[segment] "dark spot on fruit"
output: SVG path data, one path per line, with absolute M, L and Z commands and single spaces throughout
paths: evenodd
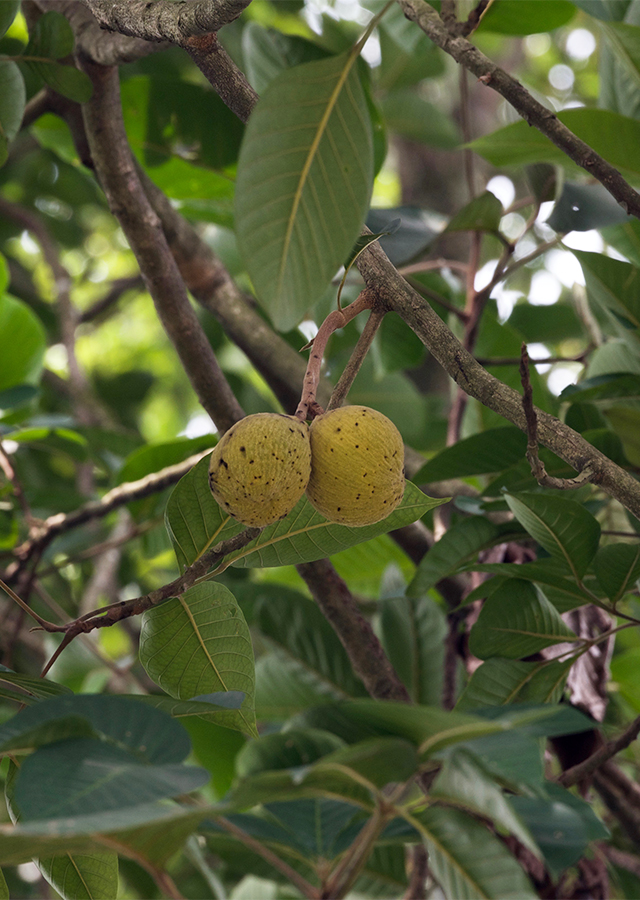
M 339 427 L 336 428 L 336 433 L 340 432 L 341 430 L 341 428 Z
M 246 448 L 243 446 L 240 447 L 240 452 L 246 452 Z
M 253 459 L 249 461 L 249 464 L 254 464 L 255 460 L 254 461 Z
M 219 462 L 219 466 L 222 465 L 227 469 L 229 468 L 227 462 L 222 458 L 220 458 Z
M 357 448 L 358 450 L 359 446 L 357 443 L 355 446 L 356 450 Z

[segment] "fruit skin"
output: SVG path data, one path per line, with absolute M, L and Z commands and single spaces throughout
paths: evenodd
M 286 516 L 293 508 L 304 493 L 310 475 L 311 457 L 308 425 L 293 416 L 274 413 L 259 413 L 240 420 L 225 433 L 211 454 L 209 469 L 209 482 L 212 493 L 221 508 L 246 526 L 261 527 L 270 524 Z
M 328 412 L 314 419 L 310 428 L 312 467 L 306 494 L 314 507 L 329 520 L 348 526 L 361 526 L 373 524 L 387 517 L 401 501 L 404 493 L 404 450 L 402 438 L 395 425 L 385 416 L 376 410 L 363 406 L 345 406 Z

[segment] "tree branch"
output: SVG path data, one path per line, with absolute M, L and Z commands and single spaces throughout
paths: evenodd
M 526 422 L 520 395 L 486 371 L 460 343 L 447 326 L 423 299 L 397 272 L 379 246 L 373 242 L 358 258 L 357 264 L 368 287 L 377 293 L 380 300 L 388 309 L 396 311 L 418 335 L 433 356 L 453 379 L 465 392 L 496 412 L 526 433 Z M 536 409 L 539 442 L 548 448 L 579 472 L 589 463 L 593 470 L 590 480 L 616 499 L 636 517 L 640 519 L 640 483 L 633 477 L 585 440 L 582 436 L 553 416 Z
M 590 776 L 608 760 L 631 744 L 640 735 L 640 715 L 616 738 L 609 741 L 601 747 L 584 761 L 564 771 L 556 780 L 565 787 L 570 787 L 586 779 Z
M 168 2 L 164 0 L 81 0 L 89 8 L 103 28 L 125 35 L 149 41 L 168 41 L 179 44 L 186 38 L 215 31 L 237 18 L 249 4 L 251 0 L 191 0 L 179 2 Z
M 188 299 L 184 283 L 166 242 L 160 221 L 151 206 L 141 185 L 127 140 L 122 117 L 117 69 L 100 67 L 86 61 L 83 68 L 91 78 L 94 89 L 91 100 L 83 106 L 85 126 L 95 168 L 112 212 L 119 222 L 135 255 L 161 321 L 176 350 L 203 407 L 211 417 L 221 433 L 245 415 L 224 376 L 209 342 Z
M 451 34 L 433 8 L 424 0 L 397 0 L 406 17 L 417 24 L 437 46 L 441 48 L 457 62 L 475 75 L 483 83 L 502 95 L 524 119 L 546 136 L 571 159 L 602 183 L 626 212 L 640 218 L 640 195 L 630 186 L 617 169 L 610 164 L 560 122 L 556 114 L 540 103 L 517 81 L 482 53 L 464 37 Z

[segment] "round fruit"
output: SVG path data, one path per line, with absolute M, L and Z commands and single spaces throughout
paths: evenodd
M 404 448 L 400 433 L 388 418 L 376 410 L 363 406 L 347 406 L 330 411 L 314 419 L 310 428 L 312 463 L 311 474 L 307 489 L 307 496 L 315 508 L 329 520 L 349 526 L 361 526 L 373 524 L 387 517 L 401 501 L 404 493 Z
M 273 413 L 259 413 L 240 420 L 225 433 L 211 454 L 209 469 L 209 484 L 214 497 L 222 509 L 244 524 L 255 527 L 268 525 L 286 516 L 293 508 L 304 493 L 310 475 L 311 459 L 308 425 L 292 416 Z

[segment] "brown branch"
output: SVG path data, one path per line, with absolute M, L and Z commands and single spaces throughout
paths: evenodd
M 636 847 L 640 848 L 640 789 L 636 783 L 629 778 L 609 759 L 593 772 L 593 785 L 609 810 L 617 819 L 621 827 Z
M 210 549 L 173 581 L 149 593 L 130 600 L 118 602 L 92 611 L 64 625 L 58 625 L 40 620 L 40 627 L 50 633 L 64 633 L 64 638 L 42 672 L 43 678 L 65 648 L 80 634 L 86 634 L 98 628 L 110 627 L 117 622 L 130 617 L 139 615 L 169 599 L 180 596 L 202 578 L 228 555 L 244 547 L 259 535 L 261 528 L 247 528 L 242 532 Z
M 326 317 L 311 344 L 311 352 L 304 377 L 302 395 L 295 414 L 300 420 L 305 421 L 316 403 L 316 394 L 320 379 L 322 362 L 327 343 L 332 333 L 345 326 L 362 311 L 371 308 L 372 298 L 372 293 L 364 289 L 353 303 L 341 310 L 335 310 Z
M 187 3 L 175 3 L 164 0 L 81 0 L 90 9 L 102 28 L 147 41 L 168 41 L 179 44 L 184 38 L 213 32 L 237 18 L 249 4 L 250 0 L 195 0 Z
M 521 395 L 486 371 L 460 343 L 447 326 L 423 299 L 398 274 L 378 245 L 374 242 L 359 256 L 357 264 L 367 286 L 377 294 L 379 301 L 398 313 L 417 334 L 433 356 L 464 391 L 527 433 Z M 640 482 L 591 445 L 578 433 L 553 416 L 536 409 L 539 441 L 579 472 L 589 463 L 594 471 L 590 480 L 616 499 L 640 519 Z
M 488 58 L 465 38 L 459 35 L 452 35 L 433 8 L 424 0 L 397 0 L 406 17 L 417 24 L 437 46 L 441 48 L 457 62 L 472 73 L 483 83 L 502 95 L 524 119 L 546 136 L 571 159 L 602 183 L 628 214 L 640 217 L 640 196 L 621 175 L 619 171 L 604 159 L 560 122 L 556 114 L 537 101 L 521 84 Z
M 212 348 L 189 301 L 184 283 L 167 245 L 161 225 L 140 183 L 125 132 L 120 101 L 118 71 L 114 68 L 105 68 L 86 62 L 83 68 L 91 78 L 94 90 L 91 100 L 83 106 L 84 122 L 94 164 L 112 212 L 119 222 L 135 255 L 161 321 L 176 350 L 203 407 L 222 433 L 245 415 L 219 366 Z
M 607 761 L 631 744 L 640 735 L 640 715 L 616 738 L 609 741 L 601 747 L 584 761 L 564 771 L 556 780 L 565 787 L 570 787 L 587 778 Z
M 637 855 L 626 852 L 603 842 L 597 845 L 598 850 L 609 862 L 634 874 L 636 878 L 640 878 L 640 859 Z
M 187 52 L 223 101 L 240 120 L 246 123 L 257 100 L 258 96 L 247 80 L 243 72 L 238 68 L 219 41 L 216 34 L 208 34 L 203 36 L 193 36 L 182 41 L 181 45 Z
M 113 510 L 130 502 L 161 491 L 175 483 L 185 474 L 206 454 L 202 453 L 190 457 L 181 463 L 170 466 L 132 482 L 127 482 L 117 486 L 107 493 L 99 500 L 89 502 L 69 513 L 59 513 L 51 516 L 32 530 L 29 539 L 15 550 L 15 555 L 23 566 L 34 557 L 38 558 L 55 537 L 94 519 L 102 518 Z M 13 578 L 16 573 L 12 571 L 7 574 Z
M 337 634 L 347 653 L 354 671 L 361 679 L 372 698 L 410 703 L 411 699 L 385 653 L 369 622 L 364 618 L 347 586 L 337 573 L 328 559 L 297 565 L 298 571 L 307 584 L 311 594 Z
M 78 317 L 78 324 L 85 324 L 105 317 L 106 313 L 114 309 L 125 293 L 133 290 L 144 291 L 144 283 L 140 275 L 134 275 L 132 276 L 120 278 L 113 281 L 109 290 L 105 296 L 98 300 L 85 310 Z
M 594 471 L 588 460 L 577 477 L 570 479 L 560 478 L 548 475 L 538 453 L 537 420 L 536 410 L 533 403 L 533 397 L 529 371 L 529 359 L 525 342 L 521 349 L 520 373 L 523 390 L 523 408 L 525 416 L 528 441 L 526 455 L 531 467 L 532 473 L 540 485 L 562 490 L 576 489 L 590 481 Z

